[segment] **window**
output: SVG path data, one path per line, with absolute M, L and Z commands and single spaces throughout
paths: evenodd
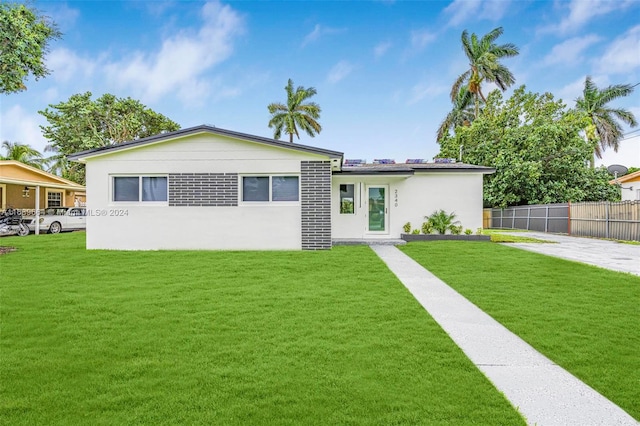
M 47 206 L 48 208 L 57 207 L 62 207 L 62 192 L 49 192 L 48 190 L 47 195 Z
M 242 201 L 249 202 L 270 202 L 299 201 L 299 176 L 244 176 L 242 179 Z
M 340 214 L 354 214 L 354 184 L 340 184 Z
M 113 178 L 113 201 L 120 202 L 166 202 L 168 190 L 167 176 L 118 176 Z

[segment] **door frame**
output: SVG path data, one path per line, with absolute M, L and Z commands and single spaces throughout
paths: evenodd
M 367 206 L 365 210 L 365 233 L 369 235 L 389 235 L 389 222 L 390 224 L 389 215 L 390 209 L 389 190 L 390 184 L 365 184 L 365 201 Z M 370 220 L 370 215 L 369 194 L 371 188 L 383 188 L 385 196 L 384 197 L 384 230 L 369 230 Z

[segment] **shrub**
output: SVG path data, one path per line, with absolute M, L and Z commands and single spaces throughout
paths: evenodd
M 408 222 L 403 225 L 403 229 L 404 233 L 410 233 L 411 229 L 411 224 L 412 223 Z
M 452 235 L 459 235 L 462 233 L 463 229 L 464 228 L 460 225 L 450 225 L 449 229 Z
M 415 229 L 410 233 L 413 234 L 420 234 L 420 230 L 419 229 Z
M 465 228 L 464 234 L 467 235 L 472 235 L 473 231 L 472 230 L 467 228 L 466 230 Z
M 448 229 L 453 232 L 452 226 L 453 227 L 460 223 L 455 221 L 456 213 L 448 213 L 441 209 L 441 210 L 436 211 L 428 217 L 424 217 L 430 222 L 432 227 L 440 234 L 445 234 Z
M 433 227 L 430 221 L 425 221 L 427 222 L 423 222 L 421 229 L 422 233 L 426 235 L 431 234 L 433 231 Z

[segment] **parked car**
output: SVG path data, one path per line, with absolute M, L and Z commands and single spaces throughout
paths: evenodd
M 83 207 L 59 207 L 55 208 L 48 208 L 44 210 L 44 215 L 40 215 L 39 219 L 40 225 L 40 231 L 55 234 L 63 231 L 82 230 L 86 230 L 86 209 Z M 23 217 L 23 222 L 29 227 L 30 231 L 35 231 L 35 215 L 28 217 Z

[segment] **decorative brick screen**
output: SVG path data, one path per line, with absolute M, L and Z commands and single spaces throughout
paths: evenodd
M 177 174 L 169 174 L 168 185 L 168 197 L 169 206 L 238 206 L 238 177 L 237 173 L 179 173 Z
M 301 161 L 301 211 L 302 233 L 302 250 L 330 249 L 332 244 L 331 235 L 331 166 L 329 161 Z

